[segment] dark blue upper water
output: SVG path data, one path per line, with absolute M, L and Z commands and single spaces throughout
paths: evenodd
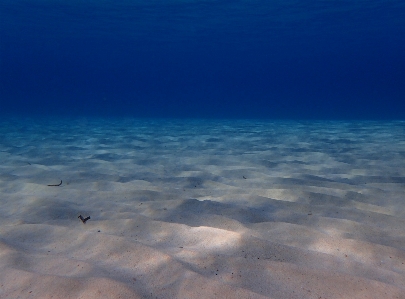
M 395 0 L 344 1 L 242 0 L 238 1 L 186 0 L 93 0 L 89 1 L 1 0 L 0 5 L 0 114 L 25 115 L 90 115 L 156 117 L 285 118 L 296 119 L 405 119 L 405 1 Z

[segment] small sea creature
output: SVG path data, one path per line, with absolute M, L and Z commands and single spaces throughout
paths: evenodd
M 90 219 L 90 216 L 89 216 L 85 218 L 82 217 L 84 216 L 80 215 L 78 217 L 85 225 L 86 221 Z

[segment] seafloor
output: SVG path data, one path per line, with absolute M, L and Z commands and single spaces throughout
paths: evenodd
M 9 118 L 0 120 L 0 298 L 310 298 L 405 298 L 405 122 L 321 121 L 193 120 L 54 118 Z M 79 218 L 91 217 L 84 224 Z

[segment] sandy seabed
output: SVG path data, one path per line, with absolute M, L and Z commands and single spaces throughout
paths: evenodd
M 325 298 L 405 298 L 405 122 L 297 122 L 105 119 L 10 119 L 0 120 L 0 298 L 81 298 L 85 299 L 100 298 Z M 77 218 L 91 216 L 85 224 Z

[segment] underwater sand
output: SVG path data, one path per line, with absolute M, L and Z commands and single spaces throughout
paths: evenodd
M 281 298 L 405 298 L 405 122 L 292 122 L 101 119 L 10 119 L 0 121 L 0 298 Z M 85 224 L 77 218 L 91 216 Z

